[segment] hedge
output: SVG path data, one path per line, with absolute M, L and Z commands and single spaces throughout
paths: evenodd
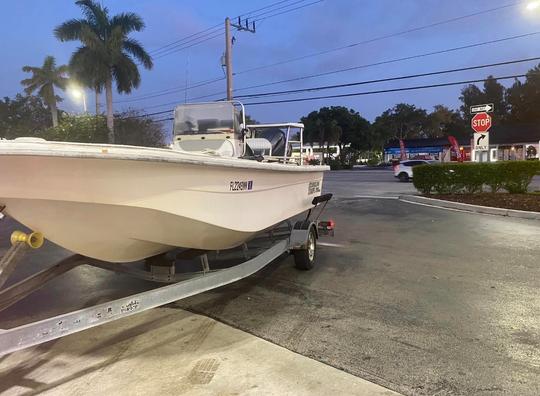
M 425 194 L 476 193 L 484 191 L 484 186 L 488 186 L 491 192 L 496 192 L 503 189 L 510 193 L 526 193 L 534 175 L 540 172 L 540 161 L 510 161 L 508 162 L 478 163 L 448 163 L 432 165 L 421 165 L 414 168 L 413 182 L 416 189 Z

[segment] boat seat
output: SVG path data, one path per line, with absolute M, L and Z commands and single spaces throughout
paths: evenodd
M 252 151 L 254 155 L 265 155 L 272 156 L 272 146 L 271 142 L 267 139 L 263 138 L 250 138 L 245 140 L 247 144 Z

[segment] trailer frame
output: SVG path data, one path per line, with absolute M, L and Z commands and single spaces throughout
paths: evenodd
M 268 237 L 273 241 L 273 245 L 252 258 L 247 258 L 247 247 L 243 245 L 243 251 L 246 261 L 228 268 L 212 270 L 208 258 L 208 252 L 184 250 L 184 256 L 199 257 L 202 271 L 176 274 L 174 270 L 174 261 L 154 260 L 149 262 L 149 271 L 132 268 L 128 265 L 108 263 L 78 255 L 71 256 L 52 266 L 6 288 L 0 290 L 0 312 L 43 286 L 49 281 L 83 264 L 126 274 L 137 278 L 170 284 L 161 287 L 93 306 L 77 310 L 5 330 L 0 330 L 0 356 L 33 346 L 123 318 L 235 282 L 254 274 L 284 254 L 306 252 L 303 256 L 309 257 L 310 239 L 314 234 L 317 239 L 319 234 L 328 235 L 323 229 L 319 230 L 319 216 L 314 220 L 309 219 L 312 213 L 311 208 L 305 220 L 299 221 L 293 226 L 289 221 L 285 228 L 268 230 Z M 22 239 L 15 242 L 12 247 L 0 261 L 9 272 L 13 270 L 15 263 L 27 249 L 28 241 Z M 323 203 L 321 213 L 333 194 L 326 194 L 313 200 L 313 208 Z M 297 262 L 297 254 L 295 254 L 296 266 L 301 269 L 311 269 Z

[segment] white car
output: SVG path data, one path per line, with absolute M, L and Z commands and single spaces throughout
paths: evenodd
M 413 178 L 413 167 L 418 165 L 431 164 L 435 163 L 438 161 L 430 160 L 407 160 L 402 162 L 396 167 L 394 169 L 394 176 L 400 180 L 398 181 L 406 182 Z

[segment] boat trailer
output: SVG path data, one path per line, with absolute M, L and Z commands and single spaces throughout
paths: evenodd
M 16 266 L 29 250 L 41 248 L 45 238 L 38 232 L 27 234 L 16 230 L 11 236 L 11 247 L 0 260 L 0 312 L 42 287 L 49 281 L 83 264 L 125 274 L 142 279 L 169 284 L 161 287 L 93 306 L 5 330 L 0 329 L 0 356 L 46 342 L 176 301 L 229 284 L 252 275 L 286 253 L 293 253 L 296 267 L 301 270 L 308 270 L 312 268 L 315 260 L 316 240 L 321 236 L 334 236 L 334 222 L 318 220 L 333 194 L 325 194 L 313 199 L 313 208 L 309 209 L 305 219 L 298 221 L 293 225 L 288 221 L 265 232 L 273 244 L 254 257 L 249 258 L 246 244 L 243 245 L 244 262 L 222 269 L 211 269 L 207 251 L 190 249 L 182 251 L 172 259 L 165 254 L 146 259 L 146 270 L 134 268 L 129 264 L 114 264 L 78 255 L 72 255 L 54 265 L 8 287 L 2 288 Z M 200 259 L 201 271 L 186 273 L 175 273 L 175 259 L 196 259 Z M 0 206 L 0 214 L 4 208 Z

